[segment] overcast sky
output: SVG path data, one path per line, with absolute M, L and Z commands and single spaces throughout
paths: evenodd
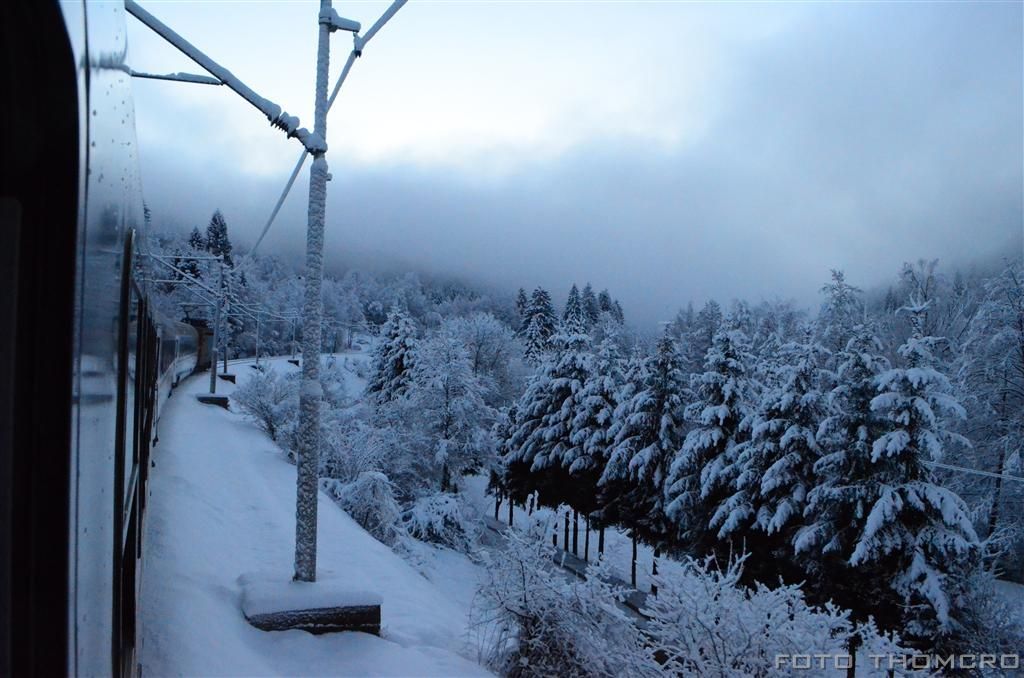
M 641 328 L 668 317 L 688 301 L 788 298 L 810 305 L 833 267 L 864 287 L 889 282 L 903 260 L 939 257 L 948 264 L 1023 253 L 1022 3 L 903 3 L 449 2 L 412 0 L 365 49 L 329 117 L 328 267 L 384 265 L 460 275 L 507 288 L 549 286 L 559 300 L 573 281 L 610 288 Z M 226 88 L 135 79 L 136 118 L 146 198 L 159 222 L 203 226 L 219 206 L 237 243 L 254 241 L 302 149 Z M 144 6 L 258 91 L 312 128 L 317 3 L 297 2 L 141 2 Z M 129 64 L 138 71 L 202 71 L 129 17 Z M 292 255 L 303 251 L 308 180 L 303 174 L 261 250 Z M 370 26 L 387 3 L 338 1 L 338 13 Z M 352 47 L 348 33 L 333 37 L 331 82 Z

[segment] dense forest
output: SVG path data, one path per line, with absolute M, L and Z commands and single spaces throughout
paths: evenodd
M 995 576 L 1024 580 L 1024 285 L 1020 257 L 966 270 L 948 270 L 935 261 L 908 262 L 882 287 L 861 287 L 836 269 L 820 288 L 820 307 L 812 311 L 787 301 L 688 304 L 656 333 L 630 326 L 627 310 L 607 290 L 571 284 L 560 310 L 547 289 L 490 294 L 462 282 L 354 271 L 324 281 L 325 352 L 338 353 L 324 371 L 322 486 L 376 537 L 393 546 L 405 535 L 469 551 L 478 527 L 463 494 L 467 477 L 485 475 L 495 501 L 571 513 L 597 528 L 621 530 L 666 560 L 687 564 L 687 576 L 709 583 L 755 618 L 760 595 L 801 605 L 820 632 L 845 623 L 847 644 L 891 642 L 936 653 L 956 653 L 984 642 L 1011 650 L 1023 631 L 1000 607 L 992 586 Z M 255 354 L 274 355 L 295 351 L 302 273 L 275 256 L 233 254 L 224 217 L 217 212 L 204 233 L 154 235 L 149 247 L 174 266 L 156 277 L 193 278 L 228 289 L 235 309 L 225 343 L 231 357 Z M 679 582 L 665 576 L 651 614 L 655 631 L 644 640 L 618 634 L 600 649 L 588 645 L 587 611 L 535 595 L 536 607 L 509 617 L 519 648 L 493 661 L 508 674 L 517 660 L 556 670 L 604 663 L 609 673 L 646 670 L 654 635 L 668 646 L 683 643 L 666 619 L 697 604 Z M 298 384 L 267 370 L 240 393 L 247 410 L 284 449 L 293 452 Z M 177 318 L 208 319 L 210 309 L 184 285 L 157 283 L 162 313 Z M 374 351 L 365 393 L 346 393 L 338 372 L 345 348 Z M 509 596 L 519 595 L 505 564 L 494 568 L 490 602 L 507 613 Z M 536 541 L 519 543 L 517 566 L 541 568 Z M 713 670 L 693 663 L 703 648 L 678 654 L 678 670 Z M 595 578 L 585 595 L 616 596 Z

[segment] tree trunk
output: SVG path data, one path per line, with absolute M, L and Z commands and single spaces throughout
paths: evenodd
M 494 518 L 496 522 L 500 519 L 499 516 L 499 512 L 501 504 L 502 499 L 500 493 L 495 492 L 495 501 Z
M 579 516 L 578 511 L 574 509 L 573 512 L 573 528 L 572 549 L 573 555 L 578 557 L 578 548 Z
M 633 588 L 637 588 L 637 539 L 635 533 L 631 535 L 632 537 L 632 550 L 631 573 L 631 584 Z
M 508 525 L 510 528 L 513 527 L 513 509 L 514 503 L 510 495 L 508 498 Z
M 563 546 L 563 550 L 568 551 L 569 549 L 569 510 L 567 509 L 565 513 L 564 520 L 564 531 Z
M 859 634 L 855 633 L 850 636 L 847 647 L 847 651 L 850 657 L 850 666 L 848 667 L 846 672 L 847 678 L 856 678 L 856 653 L 861 643 L 861 639 Z
M 996 528 L 999 516 L 1000 508 L 1002 484 L 1002 475 L 1005 462 L 1005 444 L 999 453 L 998 466 L 998 472 L 1001 475 L 995 479 L 995 484 L 993 501 L 988 518 L 988 536 L 992 535 Z
M 599 529 L 598 546 L 598 553 L 599 557 L 603 556 L 604 552 L 605 540 L 605 527 L 601 526 Z
M 998 463 L 995 472 L 1000 475 L 995 480 L 994 496 L 988 519 L 988 534 L 990 537 L 996 528 L 999 516 L 1000 508 L 1002 485 L 1002 475 L 1004 470 L 1006 451 L 1005 441 L 999 453 Z M 1003 421 L 1005 422 L 1006 410 L 1006 393 L 1002 393 L 1002 400 L 1000 409 Z
M 589 562 L 589 553 L 590 531 L 590 519 L 589 514 L 585 516 L 585 527 L 586 531 L 585 534 L 584 557 L 585 562 Z
M 653 553 L 652 566 L 652 573 L 651 593 L 656 597 L 658 594 L 658 588 L 653 579 L 658 575 L 658 559 L 660 555 L 660 548 L 655 548 Z

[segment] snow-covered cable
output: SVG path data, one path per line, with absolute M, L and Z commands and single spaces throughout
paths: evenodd
M 299 119 L 282 110 L 279 105 L 259 95 L 230 72 L 144 9 L 133 0 L 124 0 L 125 9 L 148 27 L 166 40 L 224 84 L 241 96 L 265 115 L 272 125 L 285 131 L 289 137 L 297 137 L 304 146 L 312 152 L 322 152 L 326 150 L 326 145 L 321 137 L 299 126 Z
M 208 292 L 216 296 L 220 296 L 220 292 L 215 291 L 203 283 L 198 279 L 167 261 L 164 257 L 152 253 L 148 255 L 154 260 L 168 267 L 184 277 L 189 281 L 197 285 Z
M 363 36 L 354 36 L 355 47 L 353 51 L 359 55 L 366 45 L 376 34 L 394 15 L 402 6 L 406 4 L 407 0 L 395 0 L 389 7 L 373 25 Z
M 295 166 L 273 210 L 255 243 L 248 253 L 250 256 L 256 251 L 270 228 L 300 172 L 309 151 L 304 149 L 301 153 Z
M 206 76 L 181 72 L 166 74 L 156 74 L 137 71 L 128 68 L 128 73 L 133 77 L 148 79 L 154 79 L 213 85 L 217 86 L 225 84 L 217 78 Z
M 1024 477 L 985 471 L 931 461 L 923 461 L 925 465 L 946 470 L 967 473 L 982 476 L 1024 483 Z

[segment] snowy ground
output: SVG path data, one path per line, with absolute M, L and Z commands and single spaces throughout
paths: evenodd
M 466 632 L 467 614 L 478 572 L 463 555 L 423 547 L 415 568 L 366 533 L 326 496 L 319 496 L 319 572 L 345 577 L 354 589 L 377 591 L 384 598 L 382 638 L 356 632 L 315 636 L 299 631 L 266 633 L 251 627 L 242 616 L 240 576 L 249 573 L 279 573 L 284 581 L 291 577 L 294 530 L 295 469 L 264 434 L 239 414 L 197 402 L 194 395 L 206 392 L 209 377 L 201 374 L 183 383 L 167 404 L 160 423 L 160 441 L 154 450 L 146 528 L 141 610 L 143 642 L 141 656 L 143 674 L 159 676 L 295 675 L 450 676 L 488 675 L 476 662 Z M 230 367 L 240 384 L 254 371 L 243 361 Z M 297 370 L 283 358 L 271 361 L 278 370 Z M 218 380 L 218 392 L 230 393 L 235 386 Z M 365 355 L 348 355 L 349 360 L 365 360 Z
M 1020 619 L 1024 621 L 1024 584 L 1007 581 L 999 581 L 996 584 L 1000 593 L 1010 605 L 1016 609 Z

